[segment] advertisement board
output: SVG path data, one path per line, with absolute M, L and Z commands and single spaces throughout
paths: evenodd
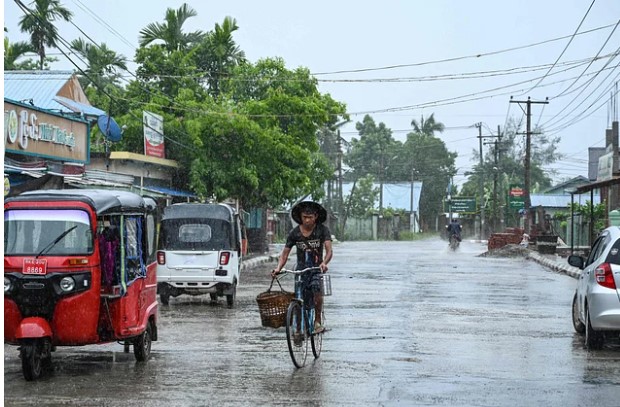
M 165 158 L 164 138 L 163 117 L 154 113 L 143 110 L 144 145 L 145 155 L 154 157 Z

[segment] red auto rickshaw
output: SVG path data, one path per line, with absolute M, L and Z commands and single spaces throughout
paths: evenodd
M 156 204 L 153 199 L 125 191 L 76 189 L 72 190 L 44 190 L 27 192 L 5 200 L 4 211 L 4 325 L 5 343 L 18 345 L 25 379 L 32 380 L 39 378 L 47 365 L 51 364 L 51 353 L 59 346 L 74 346 L 121 341 L 127 351 L 132 343 L 136 361 L 146 361 L 150 354 L 151 342 L 157 340 L 156 221 Z

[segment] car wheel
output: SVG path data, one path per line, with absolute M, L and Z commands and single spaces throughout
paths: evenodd
M 170 294 L 166 293 L 161 293 L 160 296 L 160 300 L 162 304 L 162 305 L 166 306 L 170 304 L 169 303 Z
M 586 321 L 585 342 L 586 348 L 590 350 L 598 350 L 602 348 L 604 341 L 604 337 L 603 333 L 599 331 L 595 331 L 592 327 L 589 312 L 589 311 L 586 307 Z
M 573 326 L 576 332 L 580 334 L 584 334 L 586 330 L 586 326 L 585 325 L 579 318 L 578 300 L 578 296 L 577 293 L 575 293 L 572 304 L 572 320 Z
M 218 301 L 218 297 L 217 293 L 210 293 L 210 298 L 212 302 L 216 302 Z

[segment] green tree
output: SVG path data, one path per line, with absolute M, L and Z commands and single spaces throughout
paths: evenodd
M 35 8 L 27 9 L 26 13 L 19 21 L 20 30 L 30 34 L 30 42 L 33 48 L 39 56 L 39 69 L 44 69 L 44 64 L 46 56 L 45 46 L 55 47 L 59 38 L 57 29 L 53 23 L 58 19 L 69 21 L 73 14 L 66 8 L 61 5 L 60 1 L 56 0 L 35 0 L 29 5 Z
M 93 45 L 84 41 L 82 38 L 71 41 L 71 48 L 86 60 L 87 66 L 84 71 L 88 77 L 82 78 L 82 84 L 84 88 L 94 80 L 96 86 L 103 87 L 107 83 L 117 83 L 120 76 L 118 70 L 127 70 L 126 59 L 125 57 L 108 48 L 105 43 L 98 45 Z
M 214 30 L 209 32 L 202 41 L 195 51 L 196 65 L 199 71 L 203 73 L 211 95 L 217 97 L 220 93 L 220 82 L 223 77 L 230 76 L 232 69 L 236 66 L 246 62 L 245 54 L 235 42 L 232 37 L 233 32 L 239 29 L 234 18 L 226 17 L 221 25 L 216 22 Z
M 381 122 L 378 126 L 370 115 L 366 115 L 361 122 L 356 122 L 356 128 L 361 138 L 352 138 L 351 143 L 351 149 L 345 160 L 346 164 L 354 169 L 352 176 L 356 178 L 371 174 L 381 183 L 393 179 L 389 172 L 394 169 L 393 161 L 399 155 L 401 144 L 394 140 L 391 130 Z
M 503 204 L 488 205 L 489 202 L 503 201 L 510 185 L 524 185 L 525 179 L 524 162 L 525 150 L 523 122 L 510 118 L 499 142 L 490 144 L 486 152 L 483 156 L 483 165 L 479 164 L 480 154 L 478 150 L 472 150 L 472 160 L 476 163 L 471 174 L 463 185 L 460 194 L 464 196 L 479 196 L 480 177 L 482 177 L 483 193 L 482 202 L 486 202 L 485 213 L 493 224 L 497 224 Z M 536 128 L 533 130 L 535 141 L 531 143 L 530 160 L 530 193 L 536 193 L 549 188 L 552 184 L 551 173 L 544 170 L 544 166 L 552 163 L 562 158 L 562 154 L 558 152 L 559 137 L 550 137 L 544 134 L 542 129 Z
M 139 40 L 139 45 L 144 48 L 156 41 L 162 41 L 165 49 L 169 52 L 188 50 L 192 46 L 200 42 L 204 37 L 203 31 L 196 31 L 188 33 L 183 32 L 183 25 L 189 18 L 197 16 L 197 12 L 185 3 L 176 10 L 169 8 L 166 10 L 165 23 L 150 23 L 140 31 Z
M 355 188 L 352 188 L 350 196 L 348 198 L 347 208 L 349 213 L 354 217 L 360 218 L 368 216 L 373 213 L 375 203 L 377 202 L 379 195 L 379 188 L 374 186 L 374 177 L 371 175 L 367 175 L 358 179 L 355 184 Z
M 36 69 L 37 63 L 31 59 L 23 60 L 26 55 L 26 54 L 35 52 L 31 44 L 25 41 L 21 41 L 10 43 L 8 37 L 4 37 L 4 71 L 15 70 L 29 70 Z M 22 60 L 21 63 L 17 60 Z
M 422 192 L 420 200 L 420 213 L 421 221 L 427 225 L 432 225 L 439 214 L 443 212 L 442 202 L 446 195 L 447 188 L 454 170 L 457 153 L 448 151 L 444 142 L 431 134 L 413 131 L 407 135 L 407 139 L 403 146 L 403 155 L 410 166 L 405 166 L 406 170 L 402 175 L 405 180 L 414 178 L 422 182 Z
M 414 118 L 411 122 L 414 132 L 417 133 L 433 136 L 436 131 L 442 133 L 446 127 L 442 123 L 436 122 L 433 113 L 425 120 L 423 115 L 422 115 L 419 123 Z

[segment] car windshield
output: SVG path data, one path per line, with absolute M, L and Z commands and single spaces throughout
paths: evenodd
M 45 250 L 44 256 L 65 255 L 81 255 L 93 253 L 93 239 L 89 217 L 87 212 L 79 209 L 34 209 L 20 210 L 19 209 L 5 211 L 4 217 L 4 255 L 36 255 Z M 70 231 L 55 243 L 56 239 L 68 231 Z
M 160 249 L 165 250 L 227 250 L 231 249 L 231 228 L 229 223 L 225 221 L 216 219 L 171 219 L 162 221 L 160 240 Z

